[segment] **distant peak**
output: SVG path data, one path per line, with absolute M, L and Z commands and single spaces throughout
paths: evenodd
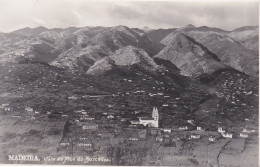
M 39 26 L 34 29 L 47 29 L 47 28 L 43 26 Z
M 130 28 L 126 27 L 128 26 L 119 25 L 119 26 L 112 27 L 112 30 L 116 31 L 120 31 L 124 32 L 131 31 Z
M 141 29 L 145 32 L 148 32 L 152 30 L 152 29 L 146 26 Z
M 194 28 L 195 26 L 191 24 L 189 24 L 184 27 L 190 27 Z
M 115 29 L 127 29 L 129 28 L 123 25 L 119 25 L 112 28 Z

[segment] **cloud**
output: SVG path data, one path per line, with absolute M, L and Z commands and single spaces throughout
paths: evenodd
M 151 28 L 160 28 L 181 27 L 190 24 L 197 26 L 206 26 L 217 27 L 228 30 L 234 29 L 238 27 L 249 25 L 258 25 L 259 16 L 258 15 L 259 7 L 258 2 L 219 2 L 215 1 L 211 2 L 199 1 L 132 1 L 97 1 L 75 0 L 4 0 L 0 0 L 0 9 L 1 13 L 0 18 L 0 31 L 8 32 L 19 28 L 28 27 L 44 26 L 49 28 L 60 27 L 62 28 L 74 26 L 78 27 L 89 26 L 109 26 L 124 25 L 132 27 L 142 27 L 147 26 Z

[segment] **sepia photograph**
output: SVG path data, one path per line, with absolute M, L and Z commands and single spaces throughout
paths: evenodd
M 92 1 L 86 0 L 0 0 L 0 164 L 9 164 L 109 166 L 155 166 L 210 167 L 259 167 L 259 1 L 210 1 L 188 0 L 181 1 L 115 0 Z

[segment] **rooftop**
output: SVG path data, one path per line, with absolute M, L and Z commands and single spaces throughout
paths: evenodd
M 143 120 L 154 120 L 154 118 L 150 117 L 144 117 L 139 119 Z

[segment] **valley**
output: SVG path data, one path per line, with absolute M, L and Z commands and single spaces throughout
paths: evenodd
M 259 94 L 258 81 L 258 60 L 258 53 L 255 47 L 244 47 L 245 39 L 238 46 L 240 30 L 229 32 L 211 28 L 188 26 L 180 29 L 154 30 L 150 39 L 149 34 L 139 29 L 133 29 L 123 26 L 115 27 L 98 27 L 70 28 L 62 30 L 39 27 L 35 29 L 26 29 L 3 35 L 4 39 L 0 43 L 0 78 L 0 163 L 23 164 L 37 163 L 43 164 L 110 165 L 148 165 L 195 166 L 258 166 L 258 142 L 259 138 L 258 119 L 258 98 Z M 243 54 L 249 55 L 242 58 L 237 63 L 229 63 L 239 55 L 228 48 L 223 44 L 230 33 L 237 41 L 232 48 L 243 50 Z M 154 107 L 158 108 L 159 116 L 159 127 L 132 123 L 142 118 L 150 118 Z M 28 155 L 37 155 L 41 161 L 32 161 L 10 160 L 9 155 Z M 254 30 L 258 32 L 258 27 L 250 27 L 250 31 Z M 222 51 L 216 50 L 215 45 L 222 47 Z M 208 45 L 208 38 L 215 43 Z M 220 38 L 214 38 L 216 34 L 222 34 Z M 255 40 L 255 35 L 246 41 Z M 232 52 L 223 56 L 221 52 Z M 202 38 L 197 34 L 203 34 Z M 220 132 L 221 127 L 224 131 Z

